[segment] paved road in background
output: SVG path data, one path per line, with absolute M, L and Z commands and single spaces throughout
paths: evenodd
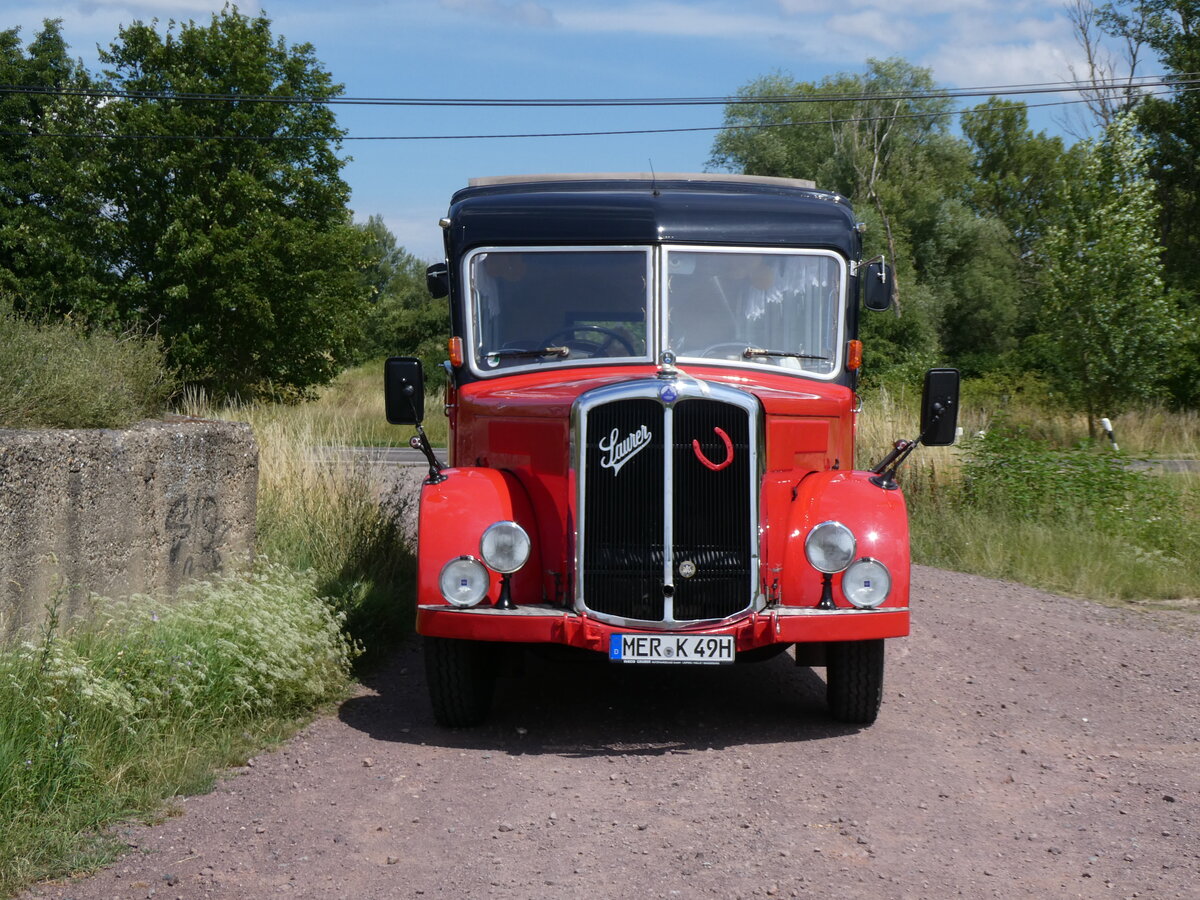
M 321 451 L 329 456 L 348 460 L 356 459 L 382 464 L 421 465 L 425 464 L 425 458 L 419 451 L 406 447 L 325 447 Z M 1130 464 L 1136 469 L 1173 474 L 1192 473 L 1200 473 L 1200 460 L 1192 459 L 1155 459 L 1146 461 L 1136 460 Z M 446 448 L 435 448 L 435 454 L 444 464 L 448 460 Z
M 319 452 L 327 457 L 347 460 L 361 460 L 376 464 L 422 465 L 426 463 L 424 455 L 419 451 L 406 447 L 322 447 Z M 435 448 L 435 454 L 442 463 L 448 463 L 446 448 Z

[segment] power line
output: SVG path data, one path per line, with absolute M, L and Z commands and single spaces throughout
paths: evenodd
M 418 107 L 541 108 L 671 106 L 791 104 L 893 100 L 969 99 L 977 97 L 1086 92 L 1100 93 L 1133 91 L 1153 87 L 1186 87 L 1200 82 L 1200 73 L 1182 73 L 1174 75 L 1152 75 L 1084 81 L 1039 82 L 1010 85 L 990 85 L 951 89 L 862 93 L 822 93 L 804 96 L 788 95 L 697 97 L 598 98 L 431 98 L 397 97 L 315 97 L 161 91 L 135 91 L 104 88 L 71 88 L 0 84 L 0 93 L 33 96 L 74 96 L 98 99 L 112 99 L 334 106 L 349 105 Z
M 936 112 L 912 112 L 818 120 L 765 123 L 745 123 L 687 127 L 556 132 L 469 134 L 342 136 L 335 141 L 392 141 L 396 142 L 587 137 L 713 132 L 728 130 L 762 130 L 778 128 L 820 126 L 908 119 L 935 119 L 966 114 L 977 109 L 960 109 Z M 15 132 L 0 132 L 0 137 L 126 141 L 158 140 L 173 141 L 324 141 L 329 138 L 287 134 L 250 135 L 116 134 L 101 132 L 81 133 Z M 1090 102 L 1090 97 L 1023 105 L 1027 109 L 1070 105 Z M 1159 96 L 1172 91 L 1146 92 L 1140 96 Z M 1184 88 L 1185 93 L 1195 92 L 1199 87 Z

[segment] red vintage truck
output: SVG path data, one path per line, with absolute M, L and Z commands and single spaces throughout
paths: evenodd
M 384 379 L 389 422 L 419 426 L 415 443 L 430 461 L 419 510 L 417 613 L 435 718 L 452 728 L 479 724 L 488 714 L 502 653 L 534 645 L 562 645 L 622 664 L 718 664 L 760 660 L 793 646 L 797 664 L 826 667 L 829 712 L 840 721 L 874 722 L 882 697 L 885 639 L 909 633 L 908 514 L 894 472 L 916 443 L 945 444 L 954 440 L 958 386 L 955 370 L 932 370 L 926 377 L 920 437 L 901 442 L 870 472 L 855 469 L 856 384 L 863 351 L 857 337 L 859 308 L 887 309 L 891 298 L 891 268 L 862 258 L 862 230 L 845 198 L 800 180 L 732 175 L 621 175 L 525 176 L 477 179 L 455 194 L 442 225 L 447 259 L 427 273 L 432 294 L 450 297 L 452 316 L 445 409 L 449 419 L 449 467 L 435 459 L 422 430 L 424 375 L 416 359 L 389 359 Z

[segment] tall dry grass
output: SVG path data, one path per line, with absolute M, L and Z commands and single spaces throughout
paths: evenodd
M 407 632 L 414 614 L 412 589 L 416 565 L 405 539 L 405 516 L 416 512 L 380 502 L 387 487 L 387 475 L 368 460 L 339 452 L 339 448 L 366 446 L 377 431 L 371 413 L 374 401 L 338 382 L 333 396 L 295 405 L 253 403 L 211 407 L 202 395 L 188 394 L 181 409 L 182 413 L 249 422 L 259 443 L 258 553 L 265 558 L 297 570 L 316 572 L 321 591 L 345 617 L 347 632 L 365 649 L 360 664 L 371 666 Z M 382 420 L 382 400 L 377 405 Z
M 953 447 L 917 449 L 900 473 L 910 511 L 913 555 L 916 562 L 1021 582 L 1103 602 L 1195 608 L 1200 605 L 1200 477 L 1125 472 L 1129 457 L 1198 458 L 1200 423 L 1195 412 L 1148 408 L 1119 415 L 1112 423 L 1123 455 L 1115 457 L 1105 441 L 1088 444 L 1086 420 L 1023 397 L 1001 397 L 964 390 L 959 421 L 965 437 Z M 916 433 L 920 391 L 892 393 L 882 389 L 865 398 L 858 425 L 858 465 L 866 469 L 900 437 L 911 439 Z M 999 449 L 980 469 L 979 447 L 1005 429 L 1020 432 L 1031 444 Z M 1112 509 L 1112 516 L 1097 515 L 1099 497 Z M 990 474 L 986 499 L 979 478 Z

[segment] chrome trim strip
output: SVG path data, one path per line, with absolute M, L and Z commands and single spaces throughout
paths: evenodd
M 820 617 L 847 614 L 859 615 L 870 614 L 910 612 L 910 607 L 902 607 L 863 609 L 851 607 L 828 610 L 812 607 L 796 608 L 779 606 L 772 608 L 769 612 L 780 617 Z
M 508 609 L 500 609 L 489 606 L 480 606 L 468 608 L 457 608 L 450 605 L 432 604 L 420 604 L 417 609 L 446 613 L 460 613 L 472 615 L 491 615 L 507 617 L 563 618 L 565 617 L 578 618 L 574 612 L 557 607 L 523 605 Z
M 759 584 L 760 551 L 759 502 L 765 466 L 765 420 L 756 397 L 746 391 L 723 384 L 704 382 L 681 371 L 676 378 L 655 377 L 602 386 L 580 395 L 572 406 L 570 417 L 570 461 L 575 483 L 572 514 L 574 521 L 573 569 L 575 578 L 573 610 L 599 621 L 624 627 L 668 630 L 725 625 L 765 607 L 767 599 Z M 680 399 L 712 399 L 738 406 L 748 414 L 751 459 L 748 467 L 751 479 L 746 539 L 749 544 L 749 574 L 746 607 L 729 617 L 711 620 L 640 620 L 602 614 L 588 609 L 583 591 L 585 527 L 584 504 L 588 479 L 586 468 L 587 426 L 590 411 L 597 406 L 625 399 L 653 399 L 665 407 L 665 429 L 671 440 L 664 439 L 662 464 L 665 468 L 664 525 L 664 579 L 673 579 L 671 501 L 673 434 L 673 404 Z M 667 385 L 675 391 L 674 400 L 664 400 L 660 393 Z M 674 616 L 670 600 L 664 603 L 664 615 Z
M 673 502 L 674 490 L 674 468 L 673 459 L 674 437 L 674 403 L 664 403 L 665 407 L 663 421 L 663 458 L 661 462 L 663 469 L 663 523 L 664 529 L 663 542 L 663 621 L 667 623 L 675 623 L 674 610 L 674 506 Z M 670 593 L 665 589 L 671 587 Z

